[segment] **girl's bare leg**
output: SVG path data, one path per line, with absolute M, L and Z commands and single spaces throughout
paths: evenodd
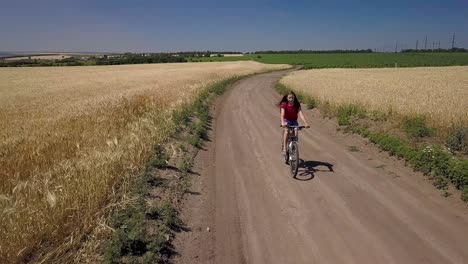
M 282 151 L 285 151 L 286 149 L 287 140 L 288 136 L 288 130 L 287 128 L 284 130 L 283 137 Z

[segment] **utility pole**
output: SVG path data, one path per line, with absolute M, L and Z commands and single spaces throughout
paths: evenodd
M 455 33 L 453 34 L 452 43 L 452 49 L 454 49 L 455 45 Z
M 418 50 L 418 40 L 416 40 L 416 50 Z
M 438 43 L 438 49 L 440 49 L 440 40 Z
M 395 53 L 397 53 L 398 46 L 398 42 L 397 40 L 395 47 Z
M 427 48 L 427 36 L 426 34 L 425 43 L 424 49 L 426 50 Z

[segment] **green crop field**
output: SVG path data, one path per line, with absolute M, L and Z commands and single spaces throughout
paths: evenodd
M 189 62 L 213 62 L 232 61 L 237 61 L 252 60 L 252 57 L 244 55 L 245 56 L 236 56 L 228 57 L 230 56 L 224 57 L 191 57 L 186 60 Z
M 318 68 L 366 68 L 389 67 L 410 67 L 433 66 L 445 66 L 468 65 L 468 53 L 331 53 L 329 54 L 250 54 L 238 57 L 221 57 L 199 58 L 192 58 L 188 61 L 225 61 L 248 60 L 254 60 L 265 63 L 280 64 L 289 64 L 304 65 L 305 69 Z

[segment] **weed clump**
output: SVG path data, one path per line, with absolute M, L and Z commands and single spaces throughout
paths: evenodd
M 361 118 L 365 117 L 366 112 L 364 108 L 356 105 L 343 105 L 338 107 L 337 112 L 338 122 L 339 126 L 350 125 L 353 117 L 357 118 Z
M 432 134 L 432 130 L 427 126 L 425 118 L 419 116 L 417 117 L 404 117 L 402 123 L 402 129 L 409 135 L 416 138 L 427 137 L 431 135 Z
M 433 183 L 433 184 L 437 189 L 442 190 L 447 190 L 448 188 L 448 181 L 445 177 L 439 176 L 438 176 Z
M 163 168 L 167 163 L 167 159 L 168 161 L 169 157 L 161 145 L 156 145 L 154 149 L 154 155 L 150 162 L 151 167 L 156 168 Z
M 453 128 L 452 128 L 449 135 L 447 139 L 447 148 L 448 146 L 451 150 L 460 151 L 464 153 L 464 154 L 468 154 L 468 141 L 467 143 L 468 135 L 468 127 L 462 126 L 457 126 Z
M 465 186 L 462 192 L 462 193 L 461 197 L 463 201 L 468 203 L 468 186 Z
M 307 98 L 306 103 L 308 109 L 313 109 L 317 107 L 317 104 L 314 98 Z
M 182 222 L 178 217 L 177 212 L 169 202 L 165 202 L 158 207 L 150 208 L 144 204 L 144 201 L 140 201 L 137 205 L 123 210 L 116 215 L 111 223 L 115 230 L 109 243 L 108 244 L 104 255 L 105 263 L 116 263 L 124 257 L 135 260 L 140 259 L 145 263 L 157 263 L 168 258 L 163 252 L 170 252 L 170 239 L 171 231 L 177 228 Z M 152 223 L 155 227 L 150 233 L 148 227 L 148 223 Z

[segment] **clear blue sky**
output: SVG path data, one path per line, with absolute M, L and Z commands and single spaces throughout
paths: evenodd
M 43 0 L 30 1 L 20 0 L 0 0 L 0 51 L 38 51 L 159 52 L 201 50 L 225 50 L 240 51 L 302 49 L 363 49 L 368 48 L 393 51 L 397 40 L 401 48 L 414 48 L 417 39 L 421 49 L 424 45 L 424 38 L 428 36 L 428 48 L 432 47 L 433 42 L 440 42 L 442 48 L 451 47 L 452 34 L 456 32 L 456 46 L 468 48 L 468 0 L 449 0 L 445 1 L 427 0 L 408 1 L 398 0 L 391 1 L 365 0 L 355 2 L 334 0 L 322 1 L 288 1 L 270 0 L 250 1 L 246 0 L 228 1 L 200 0 L 196 1 L 118 0 L 95 1 Z

